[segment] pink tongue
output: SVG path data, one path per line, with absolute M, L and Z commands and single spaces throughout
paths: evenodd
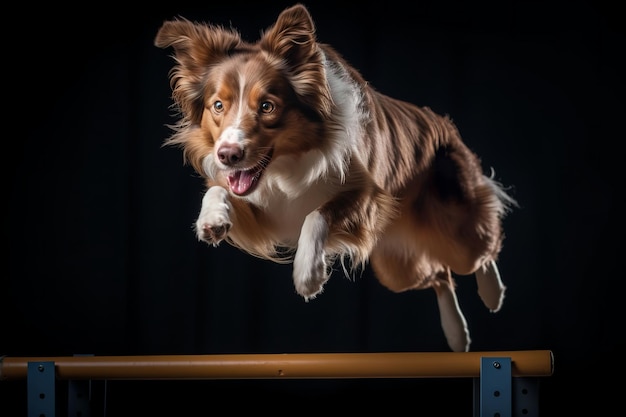
M 252 185 L 254 181 L 254 171 L 248 170 L 250 171 L 237 171 L 231 175 L 228 176 L 228 179 L 231 190 L 236 194 L 240 195 L 244 194 L 249 190 Z

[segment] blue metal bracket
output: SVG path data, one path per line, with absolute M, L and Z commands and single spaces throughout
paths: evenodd
M 480 378 L 474 378 L 474 402 L 473 417 L 539 417 L 539 378 L 527 377 L 512 377 L 511 364 L 511 357 L 482 357 L 481 362 Z
M 511 366 L 511 358 L 507 357 L 482 357 L 480 363 L 480 378 L 474 378 L 474 417 L 512 417 L 512 389 Z
M 55 387 L 56 379 L 54 362 L 50 361 L 44 361 L 40 362 L 28 362 L 27 375 L 27 387 L 28 417 L 55 417 L 56 410 L 55 401 Z
M 512 417 L 512 384 L 511 361 L 511 357 L 481 357 L 480 386 L 480 417 Z

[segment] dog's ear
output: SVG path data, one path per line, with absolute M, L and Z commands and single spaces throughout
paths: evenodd
M 164 22 L 158 31 L 154 41 L 155 46 L 162 48 L 173 47 L 176 64 L 170 73 L 170 79 L 173 92 L 173 98 L 185 116 L 194 123 L 200 121 L 203 105 L 201 101 L 205 76 L 209 66 L 226 57 L 244 44 L 238 32 L 207 24 L 195 23 L 183 18 L 172 20 Z
M 199 71 L 214 63 L 234 50 L 243 43 L 238 32 L 217 26 L 192 22 L 184 18 L 179 18 L 174 20 L 164 22 L 157 34 L 154 41 L 155 46 L 162 48 L 173 47 L 176 60 L 189 71 Z
M 288 75 L 296 94 L 307 104 L 318 112 L 321 117 L 325 118 L 329 116 L 331 112 L 332 100 L 324 69 L 324 56 L 316 40 L 314 22 L 305 6 L 298 4 L 283 11 L 272 26 L 265 31 L 259 43 L 261 48 L 273 56 L 279 57 L 287 66 Z

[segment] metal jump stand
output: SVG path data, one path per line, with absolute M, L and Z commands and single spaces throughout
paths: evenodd
M 550 350 L 529 351 L 469 352 L 365 353 L 197 355 L 109 356 L 78 355 L 66 357 L 0 357 L 0 380 L 27 379 L 28 417 L 56 417 L 56 385 L 59 380 L 68 380 L 68 416 L 90 417 L 93 405 L 89 402 L 91 382 L 96 380 L 145 379 L 173 380 L 206 379 L 304 379 L 371 378 L 473 378 L 473 417 L 535 417 L 539 415 L 539 378 L 553 375 L 554 357 Z

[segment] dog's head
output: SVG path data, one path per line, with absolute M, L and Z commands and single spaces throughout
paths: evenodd
M 314 24 L 307 9 L 300 4 L 282 11 L 274 25 L 265 31 L 256 43 L 249 43 L 243 40 L 238 32 L 214 25 L 194 22 L 181 18 L 165 22 L 156 34 L 155 45 L 162 48 L 173 47 L 175 64 L 170 73 L 173 99 L 180 114 L 180 118 L 168 143 L 181 145 L 186 159 L 199 174 L 225 186 L 236 196 L 248 196 L 263 182 L 262 177 L 279 176 L 278 170 L 288 161 L 296 166 L 300 157 L 309 151 L 322 148 L 327 137 L 325 120 L 331 117 L 332 100 L 324 67 L 324 54 L 316 41 Z

